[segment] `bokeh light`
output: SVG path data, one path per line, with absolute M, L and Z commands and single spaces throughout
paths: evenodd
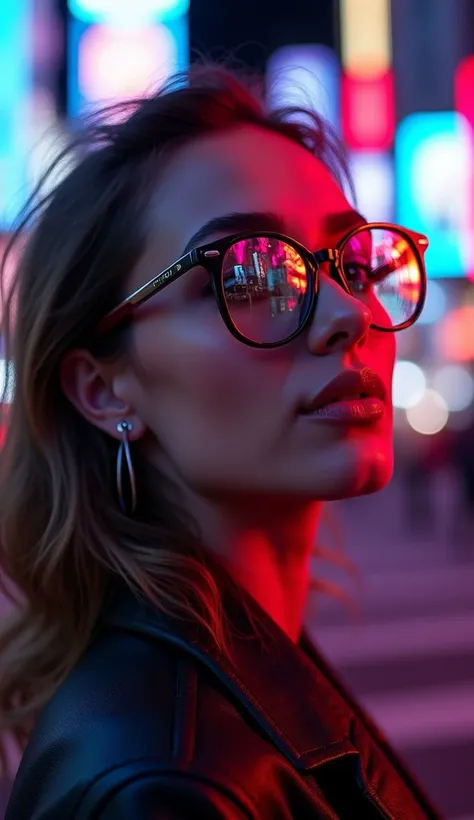
M 406 410 L 406 414 L 407 420 L 413 430 L 424 435 L 433 435 L 443 430 L 447 423 L 449 418 L 449 409 L 443 397 L 435 390 L 431 389 L 427 389 L 419 402 Z
M 454 88 L 455 104 L 456 110 L 463 114 L 470 123 L 474 126 L 474 95 L 473 91 L 474 85 L 474 55 L 471 54 L 460 61 L 455 72 L 454 79 Z
M 439 352 L 446 359 L 460 362 L 474 360 L 474 305 L 463 305 L 450 311 L 443 319 L 439 327 L 439 332 L 436 338 Z
M 422 370 L 418 365 L 411 361 L 405 360 L 398 360 L 395 365 L 393 380 L 393 403 L 395 407 L 405 409 L 415 406 L 424 396 L 426 388 L 426 378 Z
M 27 167 L 29 144 L 29 100 L 33 87 L 33 56 L 31 52 L 30 29 L 30 5 L 23 0 L 15 0 L 15 2 L 2 2 L 0 8 L 0 145 L 0 227 L 4 229 L 9 227 L 27 198 Z
M 341 49 L 342 59 L 345 69 L 355 77 L 367 79 L 376 77 L 385 72 L 389 67 L 391 62 L 391 20 L 389 0 L 340 0 L 341 38 Z
M 464 410 L 471 404 L 474 397 L 474 381 L 471 375 L 465 366 L 454 364 L 443 366 L 436 371 L 433 377 L 432 382 L 434 389 L 442 396 L 446 403 L 449 410 L 457 412 Z
M 445 289 L 442 284 L 438 281 L 431 280 L 428 286 L 424 307 L 421 315 L 418 320 L 419 323 L 427 325 L 436 323 L 444 316 L 447 306 L 447 298 Z
M 129 30 L 110 28 L 106 26 L 95 25 L 87 29 L 80 42 L 79 51 L 79 88 L 83 97 L 91 101 L 114 101 L 149 93 L 166 80 L 176 67 L 176 42 L 168 29 L 162 25 L 156 25 L 145 28 Z
M 341 90 L 341 99 L 343 134 L 344 141 L 350 149 L 388 150 L 391 146 L 395 131 L 394 73 L 390 70 L 376 78 L 366 80 L 347 74 L 343 75 Z
M 394 180 L 393 157 L 389 152 L 353 151 L 350 156 L 350 164 L 357 200 L 357 208 L 365 217 L 369 221 L 381 221 L 392 222 L 394 218 Z
M 68 4 L 71 12 L 74 16 L 87 22 L 99 22 L 111 25 L 120 25 L 129 29 L 147 23 L 159 21 L 170 16 L 176 16 L 187 13 L 189 5 L 189 0 L 69 0 Z
M 429 277 L 451 277 L 464 275 L 470 270 L 469 247 L 466 237 L 470 222 L 472 187 L 472 137 L 469 125 L 461 115 L 451 111 L 435 111 L 410 114 L 398 124 L 395 137 L 395 176 L 397 192 L 403 192 L 397 199 L 397 222 L 407 225 L 427 235 L 430 241 L 430 248 L 427 254 L 427 269 Z

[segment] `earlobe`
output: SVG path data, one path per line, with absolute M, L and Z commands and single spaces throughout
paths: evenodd
M 145 431 L 144 425 L 130 406 L 115 394 L 113 377 L 109 370 L 109 366 L 95 359 L 89 351 L 77 348 L 66 355 L 60 365 L 60 383 L 64 394 L 79 413 L 92 424 L 115 438 L 120 439 L 121 434 L 117 426 L 125 420 L 130 424 L 133 431 L 132 439 L 138 439 Z

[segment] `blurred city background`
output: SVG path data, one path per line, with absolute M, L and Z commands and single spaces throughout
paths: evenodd
M 0 0 L 0 247 L 16 214 L 77 120 L 98 104 L 150 92 L 196 55 L 221 59 L 227 55 L 265 74 L 269 103 L 309 102 L 329 119 L 348 147 L 359 209 L 368 219 L 398 222 L 428 235 L 427 271 L 430 279 L 426 309 L 417 326 L 399 335 L 394 388 L 396 439 L 396 476 L 390 487 L 377 497 L 335 504 L 327 513 L 320 546 L 333 560 L 315 559 L 315 576 L 346 590 L 350 604 L 314 592 L 309 603 L 308 620 L 312 633 L 405 757 L 449 819 L 474 819 L 474 442 L 474 4 L 467 0 L 294 0 L 290 4 L 264 0 L 239 0 L 239 4 L 204 0 L 19 0 Z

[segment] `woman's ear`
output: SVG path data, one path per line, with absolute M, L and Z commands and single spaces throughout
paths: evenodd
M 63 392 L 70 402 L 83 417 L 92 424 L 115 438 L 120 438 L 121 435 L 116 426 L 125 419 L 132 425 L 131 439 L 139 439 L 145 432 L 145 426 L 132 407 L 115 394 L 114 389 L 116 373 L 116 366 L 100 362 L 88 351 L 84 349 L 75 349 L 66 354 L 60 366 L 60 381 Z

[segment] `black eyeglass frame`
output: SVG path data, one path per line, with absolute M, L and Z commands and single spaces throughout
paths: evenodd
M 312 252 L 292 238 L 278 232 L 264 231 L 239 232 L 191 250 L 135 291 L 105 315 L 94 331 L 94 337 L 105 335 L 131 316 L 136 308 L 195 267 L 203 267 L 208 273 L 221 316 L 229 332 L 241 342 L 251 347 L 262 348 L 274 348 L 284 346 L 302 333 L 311 320 L 317 301 L 319 290 L 319 268 L 321 263 L 330 262 L 329 274 L 347 293 L 355 298 L 341 264 L 344 248 L 351 239 L 362 231 L 377 229 L 391 230 L 404 238 L 415 255 L 421 274 L 421 286 L 419 300 L 412 317 L 399 325 L 388 328 L 371 323 L 371 327 L 381 332 L 397 332 L 413 325 L 422 312 L 426 296 L 427 282 L 424 253 L 430 244 L 426 236 L 391 223 L 374 222 L 362 224 L 350 230 L 339 242 L 335 248 L 327 248 Z M 229 248 L 237 242 L 258 237 L 266 237 L 282 241 L 296 250 L 304 262 L 310 274 L 304 299 L 306 303 L 303 315 L 296 331 L 282 341 L 274 342 L 259 342 L 249 339 L 239 331 L 232 319 L 225 297 L 222 275 L 222 263 Z

